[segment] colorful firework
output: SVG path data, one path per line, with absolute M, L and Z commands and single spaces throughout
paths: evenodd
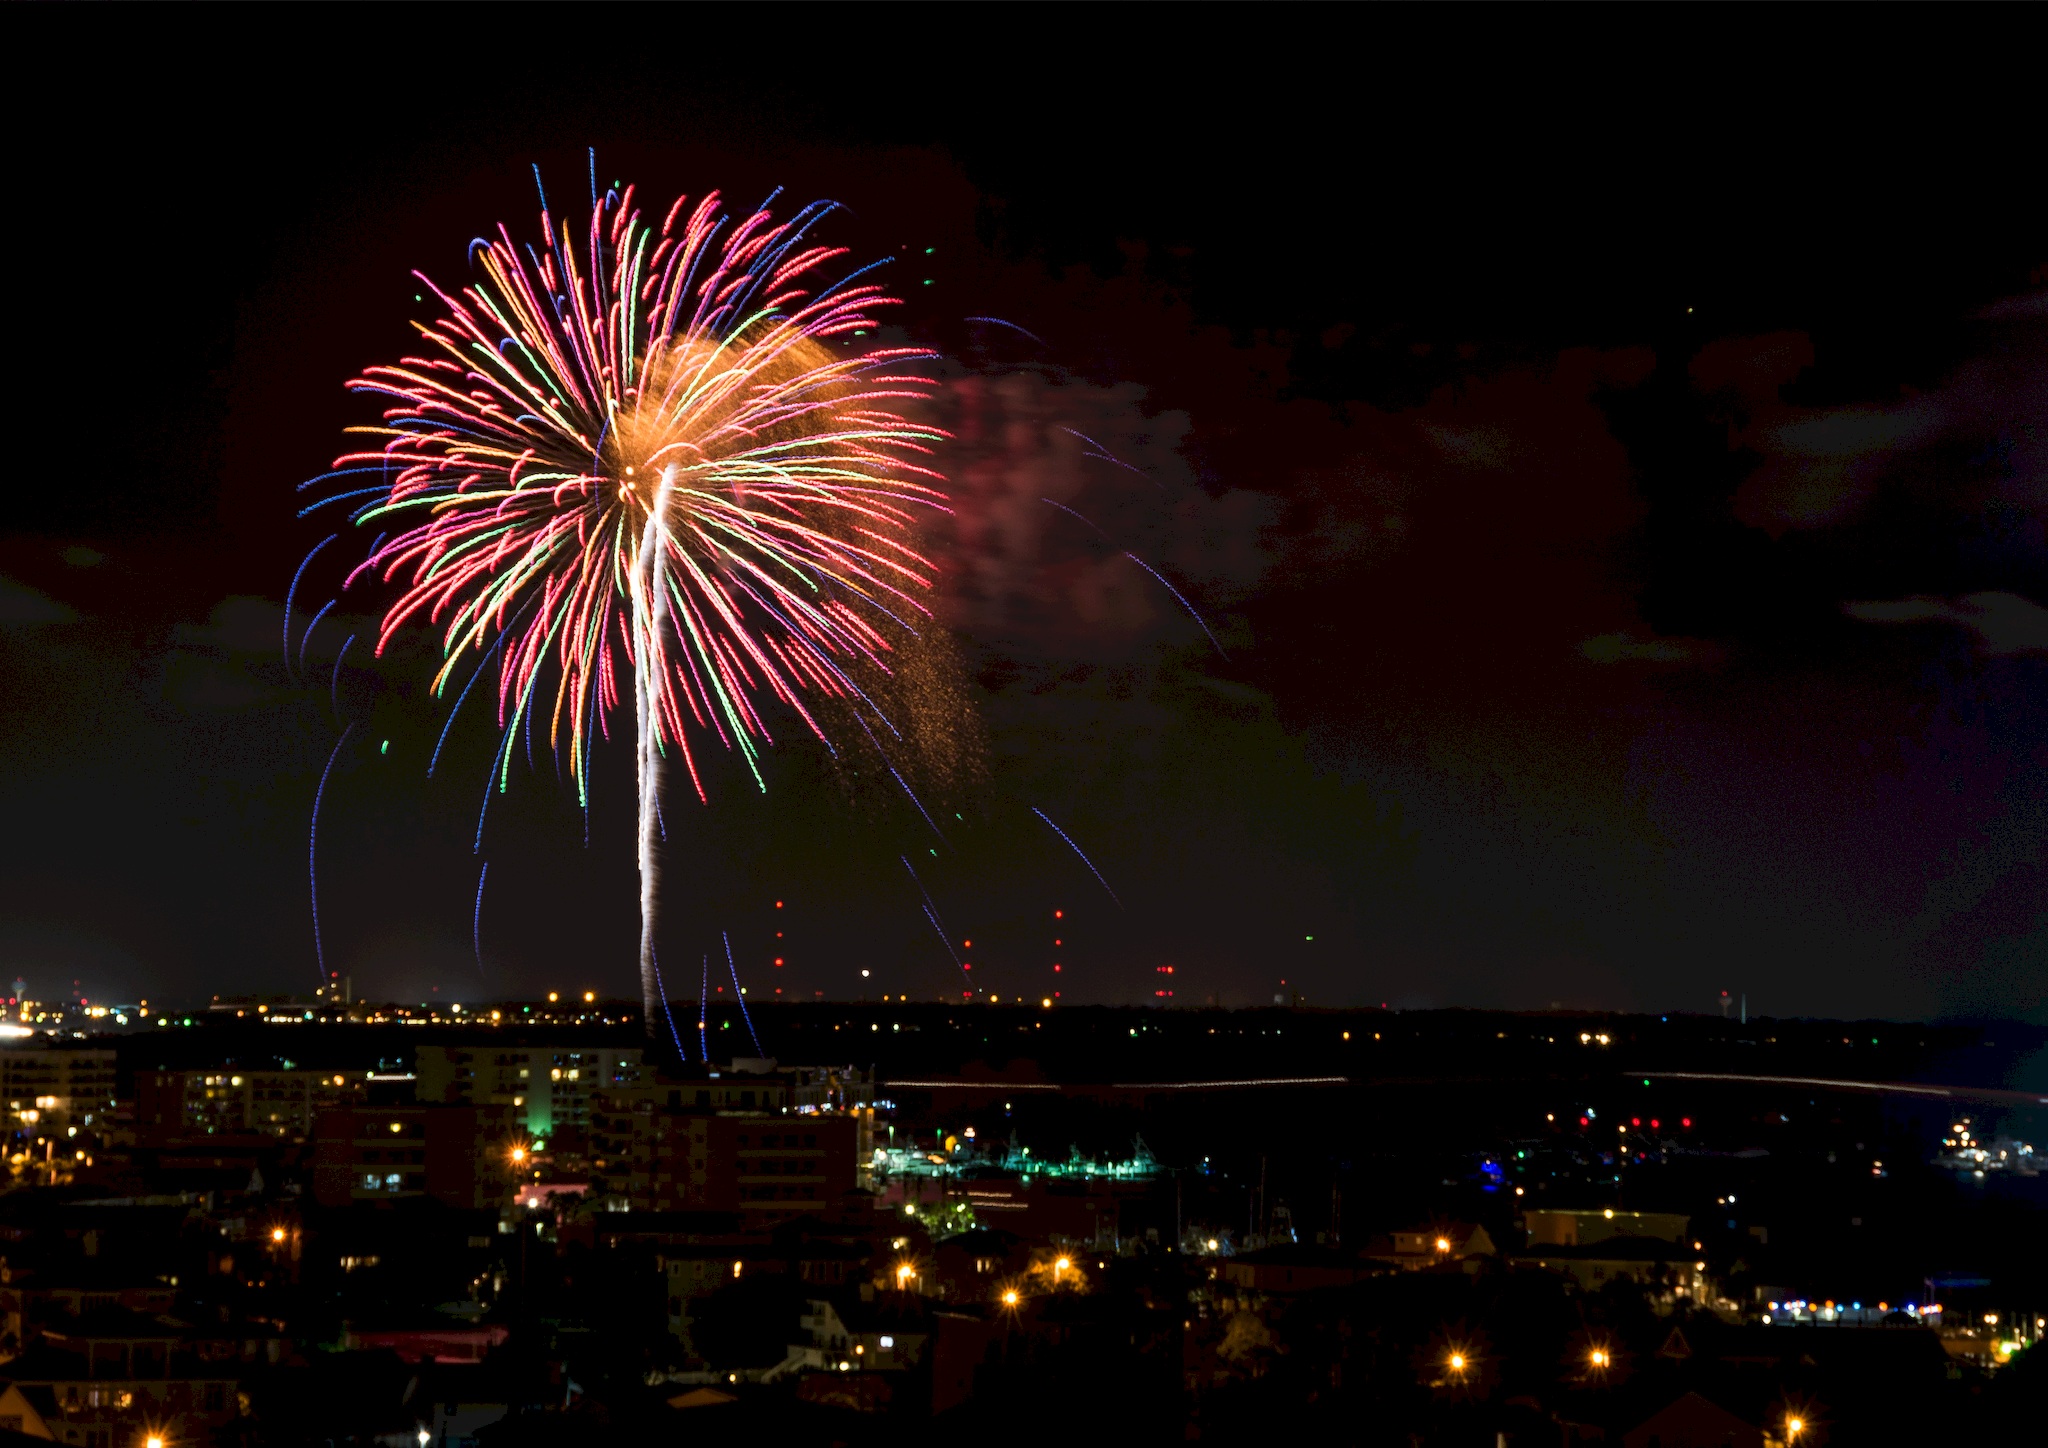
M 586 226 L 555 219 L 542 196 L 542 243 L 519 246 L 505 229 L 470 244 L 477 280 L 452 292 L 419 277 L 445 312 L 419 329 L 421 354 L 365 370 L 351 388 L 389 401 L 381 421 L 320 480 L 347 480 L 313 507 L 350 505 L 353 524 L 387 527 L 343 587 L 369 578 L 398 589 L 378 628 L 377 654 L 414 620 L 439 627 L 445 660 L 433 684 L 439 697 L 470 653 L 478 655 L 455 709 L 496 660 L 496 789 L 506 788 L 516 739 L 541 719 L 587 808 L 590 750 L 631 688 L 640 808 L 641 975 L 646 1028 L 655 1030 L 658 988 L 653 956 L 659 796 L 665 762 L 678 755 L 700 799 L 708 798 L 698 756 L 706 740 L 740 756 L 760 786 L 759 749 L 774 742 L 776 708 L 832 747 L 830 722 L 852 717 L 866 738 L 903 737 L 877 698 L 893 676 L 891 638 L 916 633 L 935 566 L 917 548 L 922 515 L 947 509 L 940 478 L 925 462 L 941 433 L 894 410 L 930 387 L 912 368 L 932 353 L 871 344 L 875 309 L 894 301 L 859 271 L 833 282 L 824 273 L 845 251 L 813 243 L 810 234 L 833 207 L 816 202 L 777 224 L 766 205 L 738 219 L 722 215 L 717 195 L 675 203 L 655 226 L 635 206 L 632 188 L 595 193 Z

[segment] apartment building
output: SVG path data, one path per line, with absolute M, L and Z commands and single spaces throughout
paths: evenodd
M 203 1071 L 138 1070 L 135 1076 L 135 1132 L 140 1143 L 156 1144 L 175 1139 L 209 1135 L 256 1134 L 297 1141 L 309 1138 L 319 1112 L 361 1103 L 369 1074 L 365 1071 L 260 1070 L 244 1071 L 215 1068 Z
M 510 1107 L 501 1106 L 348 1107 L 320 1112 L 313 1137 L 313 1184 L 315 1200 L 325 1207 L 430 1197 L 461 1209 L 498 1207 L 513 1182 L 512 1150 L 522 1138 Z
M 9 1129 L 54 1136 L 104 1125 L 114 1106 L 116 1052 L 110 1048 L 67 1043 L 53 1043 L 0 1048 L 0 1099 L 6 1100 Z
M 622 1198 L 637 1210 L 714 1210 L 735 1212 L 753 1226 L 834 1208 L 848 1193 L 870 1187 L 873 1150 L 873 1108 L 865 1105 L 830 1110 L 815 1101 L 858 1099 L 844 1080 L 826 1081 L 824 1071 L 717 1072 L 681 1079 L 651 1078 L 600 1093 L 590 1119 L 588 1146 L 594 1192 Z M 813 1097 L 800 1106 L 791 1100 L 802 1091 Z
M 420 1046 L 415 1058 L 416 1096 L 421 1103 L 506 1107 L 520 1128 L 533 1138 L 549 1140 L 565 1133 L 575 1137 L 589 1129 L 594 1092 L 632 1085 L 642 1074 L 642 1048 L 609 1046 L 467 1044 Z

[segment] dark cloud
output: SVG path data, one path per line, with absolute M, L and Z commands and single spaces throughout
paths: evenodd
M 33 589 L 0 576 L 0 624 L 27 625 L 67 622 L 77 617 L 74 610 Z
M 2048 298 L 2029 293 L 1979 312 L 1969 353 L 1926 391 L 1905 386 L 1884 400 L 1818 407 L 1787 403 L 1785 390 L 1815 359 L 1809 340 L 1787 333 L 1720 344 L 1696 358 L 1693 375 L 1701 387 L 1733 395 L 1740 414 L 1731 420 L 1731 442 L 1755 451 L 1761 462 L 1739 491 L 1735 508 L 1743 521 L 1772 533 L 1839 525 L 1853 520 L 1887 489 L 1904 489 L 1938 507 L 1961 511 L 2002 503 L 2040 515 L 2048 504 L 2048 349 Z
M 1844 609 L 1851 617 L 1875 623 L 1945 622 L 1973 632 L 1983 652 L 1994 655 L 2048 652 L 2048 609 L 2008 592 L 1988 591 L 1953 599 L 1919 597 L 1893 601 L 1851 602 Z
M 1255 586 L 1272 563 L 1261 537 L 1278 508 L 1273 498 L 1240 488 L 1213 495 L 1199 488 L 1181 446 L 1191 426 L 1184 411 L 1146 411 L 1144 388 L 1134 383 L 1100 385 L 1036 371 L 954 376 L 938 398 L 939 417 L 952 436 L 944 455 L 954 509 L 946 553 L 947 589 L 957 625 L 979 640 L 1039 657 L 1064 655 L 1106 660 L 1162 638 L 1187 637 L 1198 628 L 1173 594 L 1127 554 L 1157 569 L 1199 609 L 1222 609 Z

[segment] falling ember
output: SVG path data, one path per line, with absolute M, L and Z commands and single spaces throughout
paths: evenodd
M 920 516 L 947 509 L 940 478 L 925 462 L 941 434 L 892 410 L 931 386 L 907 368 L 932 357 L 922 349 L 853 343 L 876 330 L 875 310 L 895 301 L 858 272 L 834 282 L 822 270 L 846 253 L 810 239 L 832 206 L 815 202 L 778 224 L 766 208 L 727 217 L 716 194 L 645 217 L 630 187 L 593 195 L 587 225 L 543 211 L 539 247 L 517 244 L 504 227 L 470 245 L 477 280 L 454 292 L 419 278 L 444 312 L 419 328 L 419 353 L 364 370 L 351 389 L 386 400 L 382 419 L 316 483 L 342 481 L 310 509 L 340 503 L 354 525 L 383 530 L 348 579 L 395 587 L 373 645 L 378 655 L 412 621 L 439 628 L 445 660 L 433 682 L 438 696 L 474 653 L 456 708 L 493 663 L 499 743 L 491 776 L 503 791 L 519 734 L 546 731 L 586 805 L 592 740 L 631 701 L 640 805 L 641 973 L 647 1028 L 658 1014 L 653 948 L 662 774 L 677 759 L 702 800 L 701 751 L 710 742 L 740 757 L 760 787 L 759 749 L 774 742 L 768 711 L 781 709 L 830 746 L 828 723 L 851 719 L 869 741 L 900 735 L 878 698 L 903 638 L 915 635 L 936 567 L 917 549 Z

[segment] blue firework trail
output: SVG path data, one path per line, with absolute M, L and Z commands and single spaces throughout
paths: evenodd
M 1122 902 L 1108 883 L 1106 879 L 1076 842 L 1041 810 L 1033 805 L 1032 810 L 1075 854 L 1088 868 L 1112 899 L 1122 908 Z
M 1172 594 L 1201 628 L 1219 654 L 1227 660 L 1228 655 L 1202 616 L 1186 598 L 1163 575 L 1132 552 L 1125 551 L 1124 556 L 1147 572 Z
M 698 1027 L 700 1038 L 700 1050 L 705 1061 L 709 1062 L 708 1037 L 708 1006 L 709 984 L 708 951 L 702 958 L 698 1019 Z
M 1089 444 L 1096 451 L 1084 455 L 1107 462 L 1154 483 L 1162 492 L 1167 490 L 1164 484 L 1146 474 L 1143 470 L 1118 458 L 1099 442 L 1086 434 L 1062 425 L 1060 429 Z
M 317 871 L 317 834 L 320 806 L 331 771 L 353 728 L 352 723 L 344 728 L 329 757 L 316 790 L 309 830 L 309 883 L 314 941 L 316 949 L 316 962 L 322 987 L 327 984 L 328 976 L 324 962 L 324 950 L 319 921 Z
M 680 1039 L 673 1017 L 672 1011 L 659 968 L 658 959 L 652 959 L 660 1004 L 673 1042 L 677 1051 L 679 1060 L 689 1061 L 687 1051 Z
M 329 611 L 335 607 L 339 599 L 330 599 L 316 614 L 302 635 L 297 667 L 303 673 L 306 661 L 307 648 L 313 633 Z
M 1123 556 L 1141 568 L 1167 589 L 1203 631 L 1219 654 L 1227 660 L 1229 656 L 1201 614 L 1178 589 L 1157 570 L 1134 553 L 1127 550 L 1120 550 Z M 1040 500 L 1082 523 L 1106 541 L 1110 541 L 1109 536 L 1101 527 L 1073 508 L 1048 497 Z
M 925 915 L 949 956 L 962 974 L 963 981 L 971 987 L 971 979 L 964 963 L 950 942 L 950 936 L 939 916 L 934 902 L 906 856 L 898 856 L 920 894 Z
M 1051 346 L 1044 339 L 1020 325 L 992 316 L 969 316 L 962 319 L 970 323 L 978 323 L 991 324 L 1007 328 L 1029 338 L 1043 347 Z
M 356 640 L 356 635 L 351 634 L 345 642 L 338 654 L 332 672 L 330 691 L 331 705 L 336 718 L 339 719 L 340 713 L 338 698 L 338 688 L 340 672 L 349 649 Z
M 282 634 L 284 656 L 288 669 L 291 661 L 290 652 L 291 609 L 297 588 L 313 558 L 341 535 L 335 532 L 314 546 L 302 560 L 288 589 L 285 603 Z
M 721 931 L 721 935 L 735 992 L 735 998 L 738 1004 L 744 1021 L 755 1046 L 757 1055 L 765 1055 L 760 1039 L 754 1027 L 746 1004 L 744 992 L 739 981 L 728 933 Z
M 1091 520 L 1071 507 L 1047 497 L 1042 497 L 1041 501 L 1067 514 L 1091 529 L 1107 541 L 1108 535 Z
M 473 946 L 476 963 L 480 976 L 485 974 L 481 953 L 480 934 L 481 912 L 489 863 L 486 859 L 480 870 L 473 915 Z

